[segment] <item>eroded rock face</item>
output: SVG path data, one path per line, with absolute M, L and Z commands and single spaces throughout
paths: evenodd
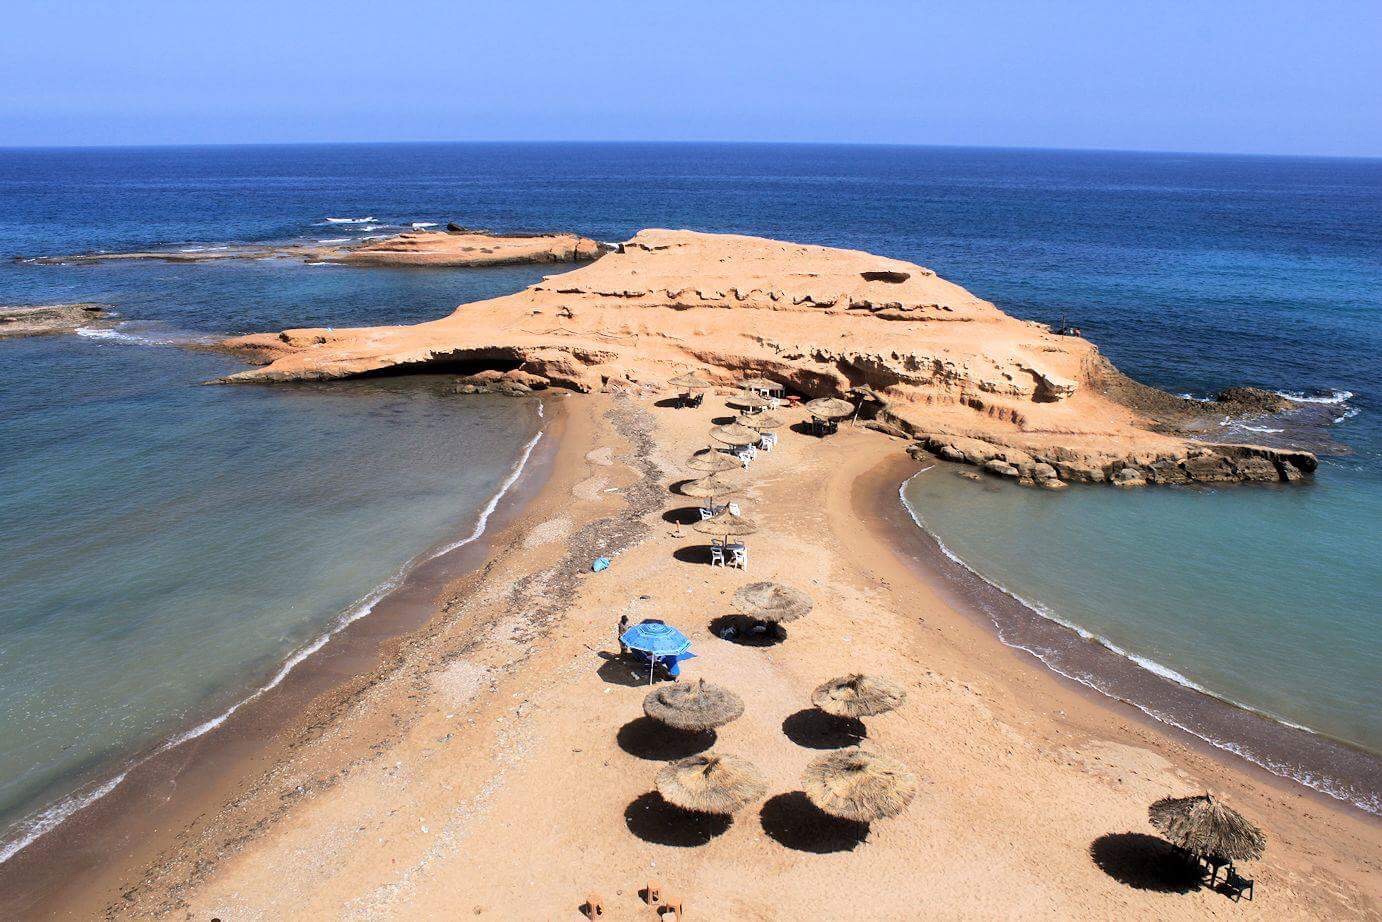
M 923 267 L 864 253 L 732 235 L 649 229 L 589 266 L 553 276 L 517 294 L 462 306 L 448 317 L 414 326 L 292 331 L 233 338 L 225 346 L 265 367 L 230 376 L 233 381 L 344 377 L 387 368 L 439 369 L 453 363 L 503 362 L 554 385 L 580 391 L 661 383 L 690 369 L 726 385 L 747 376 L 767 376 L 806 396 L 869 395 L 871 424 L 890 434 L 910 437 L 944 457 L 994 469 L 1027 483 L 1106 482 L 1131 465 L 1147 483 L 1214 482 L 1304 476 L 1315 466 L 1309 453 L 1195 443 L 1175 431 L 1168 419 L 1205 410 L 1121 376 L 1085 339 L 1051 334 L 1044 326 L 1017 320 Z

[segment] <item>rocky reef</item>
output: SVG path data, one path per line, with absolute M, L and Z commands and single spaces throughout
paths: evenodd
M 70 333 L 80 328 L 107 324 L 111 315 L 103 305 L 87 303 L 74 303 L 32 306 L 0 306 L 0 338 Z
M 348 329 L 304 329 L 230 339 L 224 346 L 262 366 L 230 377 L 228 381 L 284 381 L 412 371 L 447 371 L 463 376 L 462 386 L 522 390 L 551 385 L 581 391 L 659 384 L 689 369 L 728 385 L 747 375 L 772 377 L 805 396 L 854 395 L 866 425 L 916 442 L 916 449 L 980 466 L 994 474 L 1053 487 L 1070 480 L 1119 484 L 1297 480 L 1315 470 L 1315 457 L 1306 451 L 1200 441 L 1206 419 L 1225 408 L 1184 400 L 1135 382 L 1118 372 L 1089 341 L 1016 319 L 922 266 L 865 253 L 741 236 L 647 229 L 595 263 L 549 278 L 517 294 L 461 306 L 448 317 L 418 325 Z

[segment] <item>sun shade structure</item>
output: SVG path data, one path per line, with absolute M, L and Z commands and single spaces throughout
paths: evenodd
M 745 389 L 759 391 L 782 392 L 785 386 L 780 383 L 763 377 L 754 377 L 741 382 L 740 386 Z
M 740 425 L 759 430 L 777 428 L 785 425 L 785 420 L 771 414 L 764 413 L 753 415 L 745 414 L 737 416 L 736 421 Z
M 715 385 L 710 381 L 695 374 L 688 372 L 677 377 L 670 379 L 668 385 L 685 390 L 704 390 L 712 388 Z
M 759 528 L 758 524 L 751 520 L 728 511 L 724 511 L 709 518 L 693 523 L 693 529 L 703 534 L 714 536 L 736 537 L 750 535 L 756 532 Z
M 732 598 L 737 609 L 760 621 L 780 623 L 793 621 L 809 613 L 813 607 L 812 599 L 802 591 L 773 582 L 765 581 L 748 584 L 736 591 Z
M 727 404 L 752 410 L 761 410 L 773 405 L 772 401 L 756 393 L 749 391 L 736 393 L 733 397 L 727 399 Z
M 713 474 L 742 469 L 742 463 L 734 458 L 713 449 L 709 449 L 693 454 L 686 463 L 686 467 L 695 471 L 708 474 Z
M 757 767 L 739 756 L 709 752 L 672 762 L 659 771 L 656 777 L 656 787 L 664 799 L 675 806 L 691 811 L 725 815 L 732 814 L 763 797 L 767 789 L 766 781 Z
M 905 702 L 906 691 L 898 684 L 880 676 L 852 674 L 827 681 L 814 690 L 811 697 L 812 704 L 825 713 L 839 717 L 855 718 L 875 716 L 895 709 Z
M 744 709 L 743 701 L 738 695 L 726 688 L 701 679 L 694 683 L 665 685 L 652 690 L 644 699 L 644 713 L 649 717 L 675 729 L 692 732 L 701 732 L 725 725 L 741 716 Z
M 746 446 L 755 444 L 761 439 L 761 434 L 757 431 L 741 424 L 736 423 L 725 426 L 713 427 L 710 432 L 711 437 L 716 441 L 735 446 Z
M 817 398 L 806 403 L 805 408 L 814 416 L 825 419 L 841 419 L 851 416 L 855 411 L 855 407 L 847 401 L 837 398 Z
M 620 639 L 622 643 L 630 649 L 661 656 L 669 656 L 682 653 L 689 649 L 691 645 L 689 638 L 676 628 L 659 620 L 649 619 L 634 625 L 627 629 Z
M 721 472 L 682 484 L 679 488 L 679 492 L 686 496 L 697 498 L 712 498 L 741 492 L 746 488 L 746 484 L 742 478 L 729 476 L 727 472 Z
M 1197 855 L 1232 861 L 1254 860 L 1260 857 L 1266 846 L 1265 836 L 1258 828 L 1236 811 L 1207 794 L 1181 798 L 1163 798 L 1149 807 L 1149 820 L 1171 843 Z
M 803 788 L 808 798 L 825 813 L 844 819 L 867 823 L 901 814 L 914 798 L 917 790 L 917 779 L 905 766 L 891 758 L 855 747 L 838 751 L 813 760 L 808 766 L 803 776 Z

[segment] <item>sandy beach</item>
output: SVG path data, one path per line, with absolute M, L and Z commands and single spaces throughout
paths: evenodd
M 727 415 L 723 396 L 710 395 L 700 410 L 656 406 L 660 394 L 549 396 L 552 424 L 513 500 L 497 514 L 493 536 L 451 575 L 405 585 L 406 605 L 365 620 L 299 669 L 291 682 L 0 868 L 6 917 L 244 919 L 474 917 L 572 919 L 589 892 L 604 896 L 610 918 L 653 918 L 636 893 L 651 879 L 682 900 L 690 919 L 983 917 L 1102 918 L 1132 912 L 1171 919 L 1252 911 L 1274 918 L 1379 918 L 1382 836 L 1378 821 L 1208 750 L 1056 677 L 1006 646 L 930 571 L 896 498 L 898 484 L 918 468 L 901 440 L 851 425 L 824 441 L 791 431 L 752 465 L 744 512 L 761 521 L 748 573 L 706 566 L 704 538 L 676 522 L 695 502 L 668 492 L 713 420 Z M 744 697 L 745 716 L 721 729 L 714 749 L 751 758 L 768 777 L 768 795 L 722 830 L 672 813 L 650 791 L 668 745 L 641 714 L 646 686 L 613 656 L 619 615 L 665 618 L 691 635 L 696 653 L 683 677 L 721 683 Z M 810 691 L 827 678 L 854 671 L 878 672 L 904 685 L 909 699 L 899 711 L 869 719 L 867 747 L 900 759 L 917 775 L 921 790 L 907 812 L 867 831 L 821 820 L 801 795 L 801 770 L 824 746 L 808 715 Z M 1154 799 L 1211 790 L 1261 825 L 1270 843 L 1263 859 L 1244 868 L 1258 883 L 1251 905 L 1202 888 L 1178 892 L 1156 872 L 1159 848 L 1145 811 Z M 735 644 L 711 632 L 738 586 L 766 578 L 806 590 L 816 607 L 774 646 Z M 610 569 L 591 574 L 592 559 L 611 555 Z

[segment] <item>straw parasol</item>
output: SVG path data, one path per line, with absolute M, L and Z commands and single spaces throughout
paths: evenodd
M 878 715 L 895 709 L 905 701 L 906 693 L 900 685 L 880 676 L 852 674 L 827 681 L 814 690 L 811 697 L 812 704 L 825 713 L 840 717 L 857 718 Z
M 773 402 L 756 393 L 749 391 L 743 391 L 727 399 L 727 404 L 752 410 L 761 410 L 773 406 Z
M 844 819 L 866 823 L 901 814 L 914 798 L 917 790 L 917 779 L 903 764 L 889 757 L 852 747 L 817 758 L 809 764 L 803 776 L 803 788 L 808 798 L 825 813 Z
M 841 419 L 852 415 L 855 411 L 854 405 L 842 399 L 829 397 L 822 397 L 810 401 L 805 404 L 805 408 L 814 416 L 827 419 Z
M 1236 811 L 1207 794 L 1182 798 L 1162 798 L 1149 807 L 1149 820 L 1171 843 L 1194 854 L 1231 861 L 1252 860 L 1260 857 L 1266 845 L 1265 836 L 1258 828 Z
M 706 449 L 692 455 L 686 464 L 689 469 L 708 474 L 716 474 L 741 469 L 743 464 L 734 458 L 713 449 Z
M 779 417 L 766 413 L 761 414 L 745 414 L 737 416 L 737 424 L 760 430 L 775 428 L 785 425 L 785 421 Z
M 706 682 L 703 678 L 694 683 L 663 685 L 650 692 L 644 699 L 644 711 L 647 716 L 676 729 L 693 732 L 702 732 L 727 724 L 742 715 L 744 708 L 743 700 L 728 688 Z
M 741 387 L 746 389 L 753 390 L 782 391 L 786 388 L 781 383 L 762 377 L 755 377 L 746 380 L 740 383 Z
M 734 446 L 744 446 L 756 444 L 761 439 L 761 434 L 755 430 L 743 425 L 736 423 L 725 426 L 713 427 L 710 432 L 711 437 L 717 441 Z
M 677 489 L 682 495 L 700 499 L 714 499 L 718 497 L 742 492 L 747 486 L 742 477 L 733 477 L 727 472 L 721 472 L 698 479 L 683 483 Z
M 733 596 L 733 601 L 738 608 L 760 621 L 780 623 L 793 621 L 809 613 L 813 607 L 812 599 L 802 591 L 773 582 L 764 581 L 749 584 L 736 591 Z
M 691 372 L 689 372 L 669 380 L 668 385 L 685 390 L 705 390 L 714 387 L 713 383 Z
M 656 787 L 664 799 L 677 807 L 697 812 L 729 815 L 762 798 L 767 788 L 766 781 L 757 767 L 747 760 L 737 756 L 711 752 L 692 756 L 668 764 L 656 775 Z
M 713 536 L 738 537 L 754 534 L 759 528 L 758 524 L 751 520 L 728 511 L 723 511 L 709 518 L 694 523 L 692 527 L 700 533 Z

